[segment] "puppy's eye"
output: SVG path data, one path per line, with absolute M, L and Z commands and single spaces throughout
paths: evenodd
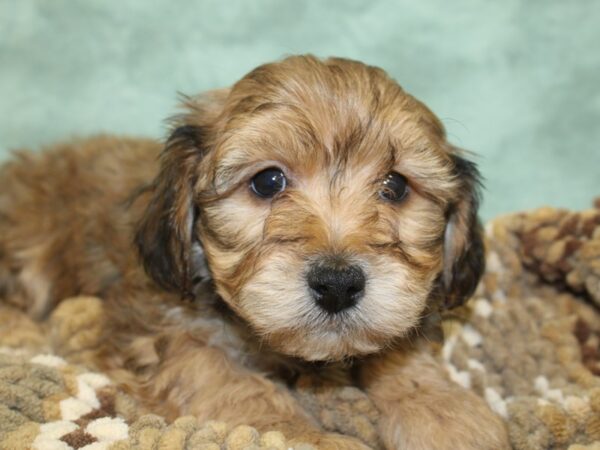
M 281 170 L 277 168 L 268 168 L 254 175 L 251 181 L 251 190 L 257 195 L 264 198 L 269 198 L 282 191 L 286 188 L 287 182 L 285 176 Z
M 404 199 L 408 192 L 408 187 L 406 178 L 402 175 L 396 172 L 390 172 L 385 178 L 379 191 L 380 197 L 385 200 L 394 202 L 398 202 Z

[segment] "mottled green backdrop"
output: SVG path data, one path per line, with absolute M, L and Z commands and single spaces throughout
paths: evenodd
M 387 69 L 407 90 L 426 102 L 443 119 L 455 144 L 477 152 L 487 186 L 483 214 L 486 218 L 504 212 L 547 204 L 577 208 L 587 206 L 594 195 L 600 194 L 600 0 L 489 0 L 337 1 L 213 0 L 197 1 L 149 0 L 0 0 L 0 158 L 7 157 L 9 148 L 35 147 L 71 136 L 102 132 L 113 132 L 161 137 L 165 132 L 164 118 L 175 111 L 176 92 L 192 93 L 229 84 L 256 65 L 293 53 L 311 52 L 321 56 L 335 55 L 360 59 Z

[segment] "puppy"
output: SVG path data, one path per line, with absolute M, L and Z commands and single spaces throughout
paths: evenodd
M 105 336 L 93 362 L 138 397 L 150 410 L 171 418 L 184 414 L 284 431 L 289 439 L 327 449 L 365 449 L 358 440 L 323 432 L 297 404 L 285 383 L 284 374 L 343 367 L 381 410 L 380 437 L 388 449 L 509 449 L 503 424 L 477 396 L 450 382 L 427 346 L 428 320 L 442 309 L 459 305 L 473 293 L 485 264 L 477 215 L 479 181 L 476 167 L 447 142 L 443 126 L 428 108 L 405 92 L 380 69 L 349 60 L 295 56 L 254 69 L 232 87 L 185 100 L 184 112 L 173 119 L 173 130 L 163 149 L 154 141 L 99 137 L 63 145 L 41 154 L 20 153 L 0 172 L 0 297 L 42 320 L 61 299 L 77 295 L 101 296 L 106 306 Z

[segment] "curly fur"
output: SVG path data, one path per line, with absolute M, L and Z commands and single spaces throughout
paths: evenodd
M 424 105 L 406 93 L 380 69 L 344 59 L 297 56 L 256 68 L 232 87 L 187 99 L 164 148 L 152 141 L 100 137 L 59 146 L 38 155 L 20 153 L 0 171 L 0 294 L 41 320 L 64 297 L 83 294 L 103 297 L 109 316 L 97 364 L 157 412 L 171 417 L 189 413 L 234 424 L 249 423 L 260 429 L 277 427 L 300 441 L 310 441 L 322 448 L 363 448 L 357 440 L 322 433 L 307 414 L 300 409 L 282 382 L 318 363 L 321 371 L 347 369 L 386 415 L 381 427 L 382 438 L 389 448 L 424 449 L 507 449 L 504 427 L 476 396 L 452 384 L 428 352 L 424 321 L 441 307 L 455 307 L 471 295 L 483 270 L 483 251 L 477 214 L 479 177 L 476 167 L 448 143 L 441 123 Z M 367 280 L 364 296 L 355 307 L 334 315 L 324 314 L 313 301 L 305 282 L 309 264 L 322 258 L 335 258 L 362 268 Z M 290 180 L 288 188 L 271 200 L 256 198 L 248 187 L 252 175 L 269 166 L 278 166 Z M 377 197 L 380 182 L 390 170 L 403 174 L 409 182 L 409 196 L 396 205 Z

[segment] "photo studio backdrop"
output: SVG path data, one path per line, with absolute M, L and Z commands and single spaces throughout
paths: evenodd
M 0 0 L 0 161 L 8 158 L 11 149 L 32 148 L 69 138 L 105 132 L 163 138 L 168 129 L 163 119 L 176 112 L 177 92 L 190 94 L 229 85 L 258 64 L 296 53 L 313 53 L 319 56 L 335 55 L 356 59 L 384 68 L 409 92 L 425 102 L 442 119 L 454 144 L 475 152 L 487 185 L 482 212 L 485 219 L 510 211 L 548 205 L 582 209 L 600 192 L 600 1 L 522 0 L 489 1 L 483 0 L 387 0 L 375 1 L 230 0 L 181 1 L 169 0 Z

